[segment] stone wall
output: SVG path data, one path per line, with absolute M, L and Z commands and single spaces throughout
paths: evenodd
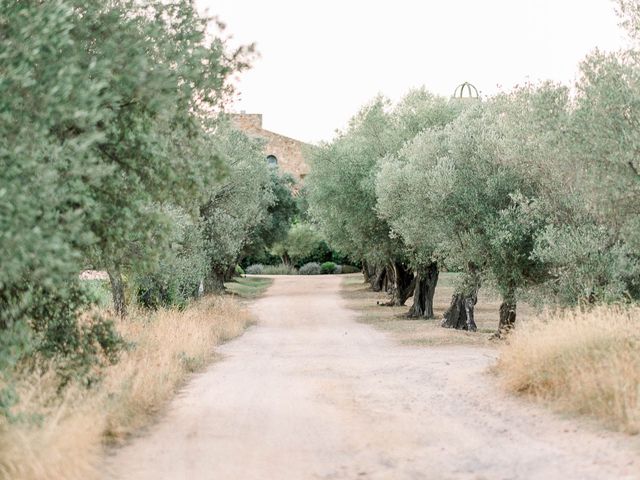
M 231 119 L 236 127 L 249 136 L 263 139 L 266 143 L 264 148 L 265 160 L 267 156 L 272 155 L 277 158 L 278 167 L 283 171 L 290 173 L 300 182 L 304 179 L 309 170 L 308 166 L 304 159 L 304 151 L 312 146 L 305 143 L 270 131 L 262 128 L 262 114 L 251 114 L 241 113 L 231 115 Z

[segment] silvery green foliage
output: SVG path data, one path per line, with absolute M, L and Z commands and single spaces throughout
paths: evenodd
M 640 263 L 637 257 L 630 251 L 628 246 L 619 242 L 611 243 L 611 233 L 605 225 L 585 224 L 580 225 L 550 226 L 537 238 L 534 254 L 550 266 L 550 279 L 546 286 L 546 292 L 553 295 L 555 301 L 564 304 L 574 304 L 578 302 L 613 301 L 628 299 L 630 295 L 637 295 L 640 288 Z
M 388 236 L 389 226 L 377 217 L 375 212 L 376 200 L 374 185 L 377 161 L 396 148 L 391 133 L 390 118 L 387 112 L 390 103 L 382 98 L 377 98 L 358 113 L 350 122 L 348 130 L 340 134 L 333 142 L 324 144 L 312 153 L 310 173 L 306 180 L 309 190 L 310 214 L 317 222 L 323 235 L 333 247 L 348 254 L 353 258 L 366 258 L 374 262 L 385 263 L 392 253 L 393 245 Z
M 522 107 L 513 105 L 523 101 L 519 94 L 507 102 L 503 99 L 467 105 L 461 113 L 445 126 L 437 125 L 418 134 L 400 150 L 397 156 L 386 158 L 377 176 L 378 212 L 391 223 L 394 232 L 402 237 L 417 263 L 425 263 L 435 258 L 443 260 L 447 265 L 464 270 L 473 267 L 495 282 L 504 295 L 513 296 L 516 289 L 536 281 L 535 275 L 540 275 L 541 265 L 530 257 L 534 238 L 545 217 L 539 211 L 539 183 L 521 158 L 531 159 L 533 148 L 528 148 L 528 142 L 514 142 L 511 137 L 517 124 L 515 120 Z
M 230 266 L 234 266 L 242 249 L 249 240 L 254 229 L 258 227 L 267 213 L 267 209 L 274 201 L 269 174 L 260 143 L 227 126 L 222 126 L 217 134 L 217 154 L 224 159 L 227 166 L 224 179 L 208 191 L 208 199 L 200 206 L 200 228 L 202 232 L 207 261 L 208 276 L 221 277 Z
M 556 131 L 561 132 L 552 164 L 555 170 L 548 171 L 548 178 L 557 178 L 564 184 L 559 188 L 546 188 L 545 196 L 555 220 L 537 241 L 536 255 L 551 266 L 551 276 L 546 291 L 564 303 L 626 300 L 640 297 L 640 272 L 638 268 L 640 245 L 640 137 L 640 66 L 637 47 L 639 10 L 637 2 L 622 0 L 620 4 L 623 21 L 636 44 L 635 49 L 611 53 L 593 52 L 580 65 L 580 77 L 576 85 L 576 95 L 564 105 L 565 117 Z
M 306 223 L 295 223 L 289 230 L 285 239 L 281 242 L 276 243 L 271 250 L 273 254 L 289 260 L 295 264 L 302 259 L 310 255 L 319 248 L 323 240 L 320 234 L 312 224 Z
M 109 169 L 95 161 L 93 149 L 102 136 L 97 125 L 109 117 L 101 104 L 101 82 L 90 82 L 81 62 L 82 54 L 77 51 L 72 32 L 74 26 L 72 5 L 59 1 L 38 5 L 28 2 L 3 2 L 0 8 L 1 27 L 0 66 L 0 177 L 0 250 L 4 253 L 0 270 L 1 312 L 0 324 L 4 326 L 20 316 L 33 300 L 32 288 L 39 285 L 51 289 L 57 288 L 81 269 L 82 250 L 95 241 L 86 227 L 87 210 L 91 208 L 92 199 L 77 188 L 91 178 L 101 179 L 110 173 Z M 58 134 L 66 127 L 78 130 L 62 140 Z M 89 73 L 99 68 L 89 65 Z
M 619 57 L 595 54 L 582 66 L 584 74 L 576 100 L 572 103 L 567 88 L 549 83 L 522 87 L 469 108 L 447 126 L 425 130 L 404 146 L 397 155 L 387 157 L 382 163 L 377 180 L 378 211 L 390 224 L 394 233 L 401 236 L 416 258 L 428 259 L 435 253 L 449 265 L 461 268 L 472 263 L 507 296 L 522 288 L 542 287 L 542 292 L 563 303 L 619 299 L 638 294 L 638 211 L 640 182 L 636 176 L 638 130 L 633 127 L 638 109 L 635 90 L 637 69 L 628 55 L 623 63 Z M 592 239 L 584 244 L 577 242 L 573 256 L 567 253 L 574 238 Z M 570 268 L 568 259 L 581 263 L 580 267 Z
M 401 237 L 393 234 L 388 217 L 379 215 L 376 182 L 380 165 L 385 163 L 385 159 L 392 157 L 402 148 L 403 144 L 425 129 L 450 122 L 457 114 L 459 107 L 429 93 L 423 89 L 411 91 L 397 106 L 392 106 L 388 100 L 378 97 L 360 111 L 351 121 L 347 130 L 343 132 L 332 142 L 315 151 L 312 160 L 312 169 L 308 179 L 311 215 L 319 224 L 324 235 L 334 247 L 356 259 L 366 259 L 374 264 L 383 264 L 395 258 L 405 258 L 406 251 Z
M 211 133 L 216 123 L 211 114 L 223 108 L 230 93 L 229 75 L 245 66 L 246 49 L 231 53 L 220 38 L 215 38 L 190 0 L 163 2 L 131 0 L 53 0 L 44 2 L 18 1 L 0 2 L 0 232 L 0 249 L 4 255 L 0 272 L 0 329 L 5 340 L 10 333 L 16 340 L 13 347 L 24 344 L 26 323 L 34 332 L 38 349 L 61 356 L 85 355 L 86 359 L 94 358 L 98 345 L 110 349 L 108 323 L 80 326 L 75 319 L 91 300 L 78 281 L 78 274 L 88 263 L 97 268 L 117 267 L 127 274 L 152 270 L 173 242 L 176 219 L 157 205 L 178 204 L 190 213 L 222 172 L 222 160 L 216 155 Z
M 317 275 L 321 274 L 321 267 L 319 263 L 315 262 L 310 262 L 305 264 L 301 267 L 300 268 L 298 272 L 301 275 Z
M 640 162 L 640 57 L 637 49 L 608 54 L 596 51 L 583 62 L 574 97 L 566 87 L 549 82 L 520 87 L 482 102 L 457 103 L 438 99 L 420 91 L 412 93 L 396 108 L 380 97 L 366 107 L 353 119 L 348 129 L 316 153 L 310 174 L 311 212 L 333 244 L 356 258 L 384 262 L 401 254 L 416 266 L 438 258 L 451 267 L 470 270 L 493 282 L 511 304 L 520 291 L 535 288 L 562 303 L 640 298 Z M 623 22 L 637 46 L 640 9 L 636 1 L 618 0 Z
M 206 273 L 207 259 L 204 248 L 202 235 L 197 221 L 181 208 L 169 205 L 156 207 L 163 211 L 168 218 L 171 230 L 167 237 L 167 246 L 160 254 L 158 260 L 151 270 L 137 275 L 134 281 L 138 301 L 144 306 L 154 308 L 161 306 L 185 306 L 188 301 L 198 295 L 199 286 Z
M 623 301 L 640 298 L 640 173 L 639 155 L 640 147 L 640 93 L 640 67 L 637 50 L 605 54 L 597 51 L 589 55 L 581 65 L 581 76 L 577 84 L 577 95 L 566 108 L 567 118 L 564 139 L 558 150 L 557 161 L 565 187 L 559 190 L 566 195 L 571 213 L 544 232 L 537 242 L 536 255 L 551 265 L 551 279 L 547 284 L 548 292 L 564 303 L 607 301 Z M 621 2 L 627 4 L 627 14 L 634 10 L 630 2 Z M 637 23 L 637 4 L 635 17 L 627 18 Z
M 249 274 L 254 274 L 258 275 L 263 273 L 264 265 L 260 264 L 255 264 L 248 266 L 246 269 L 246 273 Z
M 103 106 L 111 116 L 101 130 L 103 137 L 95 149 L 97 161 L 109 168 L 111 174 L 89 191 L 95 199 L 89 226 L 98 240 L 92 256 L 100 266 L 131 269 L 148 268 L 165 245 L 166 219 L 150 206 L 168 200 L 192 210 L 198 198 L 220 176 L 222 164 L 211 142 L 211 112 L 223 107 L 229 91 L 228 76 L 241 65 L 231 59 L 223 42 L 207 34 L 207 21 L 198 15 L 192 2 L 184 0 L 163 3 L 122 0 L 116 2 L 77 2 L 78 31 L 85 35 L 77 40 L 88 56 L 106 64 Z
M 587 201 L 589 211 L 596 217 L 598 222 L 607 225 L 613 235 L 621 237 L 635 252 L 640 251 L 640 60 L 637 50 L 612 54 L 593 53 L 581 65 L 582 76 L 577 85 L 578 92 L 572 118 L 572 139 L 575 158 L 584 173 L 577 186 Z
M 387 220 L 391 226 L 393 235 L 400 236 L 406 245 L 414 264 L 422 265 L 443 257 L 437 246 L 446 243 L 443 229 L 439 227 L 436 218 L 439 214 L 438 208 L 455 177 L 452 164 L 447 156 L 442 128 L 437 127 L 426 130 L 404 146 L 397 155 L 386 157 L 381 163 L 376 182 L 376 190 L 378 201 L 377 208 L 378 214 Z
M 618 13 L 621 19 L 621 24 L 627 31 L 630 37 L 636 42 L 640 40 L 640 3 L 636 0 L 617 0 L 618 6 Z

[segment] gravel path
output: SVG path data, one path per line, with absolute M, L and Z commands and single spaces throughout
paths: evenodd
M 339 294 L 340 276 L 281 276 L 253 307 L 260 322 L 243 336 L 219 348 L 225 358 L 194 378 L 172 403 L 165 417 L 155 426 L 107 459 L 108 478 L 146 480 L 188 480 L 423 479 L 443 480 L 452 479 L 563 479 L 640 479 L 640 445 L 637 438 L 599 431 L 585 422 L 557 417 L 541 408 L 502 394 L 486 371 L 497 355 L 494 350 L 466 347 L 413 348 L 395 344 L 384 334 L 354 320 L 356 314 L 346 309 Z

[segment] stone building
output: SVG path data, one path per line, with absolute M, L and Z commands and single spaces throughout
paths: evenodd
M 237 128 L 242 131 L 250 137 L 259 138 L 265 141 L 264 153 L 266 161 L 286 172 L 290 173 L 295 177 L 297 181 L 301 182 L 308 173 L 309 168 L 304 159 L 304 151 L 312 147 L 311 145 L 267 130 L 262 127 L 262 114 L 255 114 L 239 113 L 230 115 L 232 121 Z

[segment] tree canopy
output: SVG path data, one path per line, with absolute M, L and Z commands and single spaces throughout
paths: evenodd
M 491 285 L 503 298 L 499 321 L 500 335 L 514 326 L 519 298 L 555 305 L 585 304 L 609 301 L 634 301 L 639 299 L 640 187 L 638 100 L 640 66 L 635 45 L 631 50 L 609 53 L 593 52 L 580 64 L 580 76 L 574 90 L 549 82 L 527 85 L 488 98 L 467 100 L 439 98 L 423 90 L 412 91 L 396 105 L 378 96 L 353 117 L 347 129 L 314 153 L 309 181 L 310 212 L 330 242 L 354 258 L 379 267 L 365 269 L 374 289 L 384 275 L 394 278 L 397 296 L 398 264 L 413 269 L 414 300 L 410 315 L 429 317 L 438 269 L 445 268 L 463 273 L 443 325 L 473 329 L 473 307 L 482 284 Z M 619 1 L 619 9 L 633 41 L 637 42 L 638 10 L 634 2 Z

